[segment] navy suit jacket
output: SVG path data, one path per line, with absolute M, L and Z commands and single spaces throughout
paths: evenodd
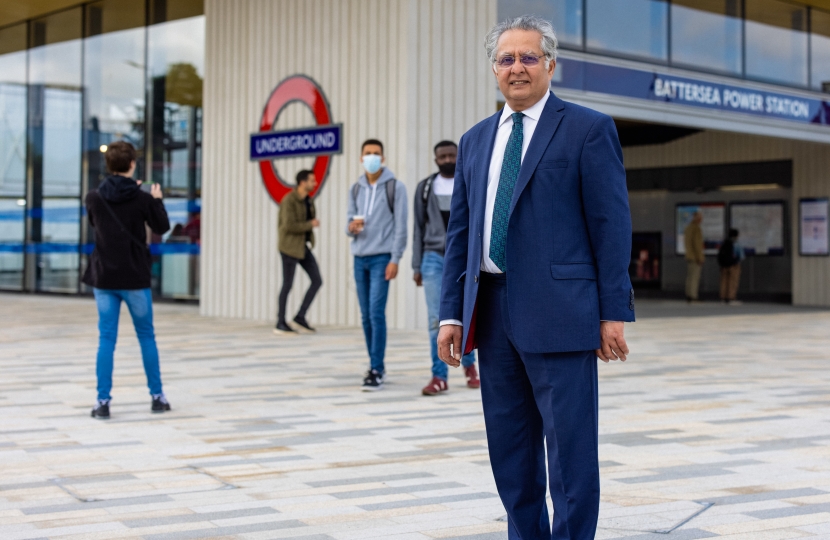
M 516 347 L 523 352 L 544 353 L 593 350 L 600 347 L 599 321 L 634 321 L 634 298 L 628 271 L 631 254 L 631 222 L 622 153 L 615 126 L 610 116 L 561 100 L 551 93 L 525 154 L 511 201 L 506 246 L 508 312 Z M 475 348 L 475 322 L 482 250 L 482 238 L 489 168 L 501 111 L 465 132 L 459 145 L 444 264 L 440 318 L 462 320 L 464 353 Z

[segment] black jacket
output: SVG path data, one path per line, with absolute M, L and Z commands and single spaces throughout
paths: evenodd
M 168 217 L 162 201 L 141 190 L 135 180 L 116 175 L 107 177 L 96 190 L 91 191 L 87 194 L 85 202 L 90 225 L 95 228 L 95 247 L 82 281 L 89 286 L 102 289 L 121 289 L 132 290 L 149 288 L 151 284 L 151 258 L 146 242 L 145 222 L 155 234 L 163 234 L 170 229 Z M 118 218 L 118 222 L 107 209 L 104 200 Z

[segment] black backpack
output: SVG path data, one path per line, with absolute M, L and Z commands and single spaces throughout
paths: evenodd
M 717 255 L 717 260 L 720 267 L 725 268 L 735 265 L 738 261 L 734 254 L 734 245 L 731 239 L 726 239 L 722 244 Z
M 387 197 L 387 201 L 389 208 L 390 212 L 394 215 L 394 207 L 396 187 L 397 180 L 393 178 L 393 179 L 385 183 Z M 351 192 L 352 197 L 355 204 L 355 208 L 357 208 L 357 200 L 359 189 L 359 184 L 355 183 L 352 187 Z

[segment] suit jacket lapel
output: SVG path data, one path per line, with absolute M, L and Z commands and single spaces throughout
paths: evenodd
M 522 163 L 509 209 L 510 216 L 522 192 L 528 183 L 539 162 L 550 142 L 563 116 L 564 102 L 551 93 L 549 98 L 541 114 Z
M 474 211 L 470 214 L 476 217 L 476 221 L 472 224 L 480 232 L 482 232 L 486 207 L 486 197 L 488 185 L 489 171 L 496 136 L 502 112 L 500 109 L 495 115 L 490 117 L 483 141 L 487 146 L 482 159 L 476 163 L 474 174 L 471 184 L 473 191 L 473 205 Z

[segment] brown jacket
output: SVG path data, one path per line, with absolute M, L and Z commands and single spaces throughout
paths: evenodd
M 701 226 L 695 223 L 690 223 L 686 228 L 684 232 L 685 256 L 686 261 L 695 262 L 699 264 L 704 264 L 704 241 Z
M 297 259 L 303 259 L 305 255 L 305 249 L 306 233 L 310 233 L 311 246 L 314 246 L 315 238 L 311 222 L 306 216 L 306 207 L 305 200 L 300 197 L 295 188 L 285 196 L 280 205 L 278 225 L 278 247 L 280 252 Z M 316 219 L 316 209 L 312 199 L 311 208 L 311 219 Z

